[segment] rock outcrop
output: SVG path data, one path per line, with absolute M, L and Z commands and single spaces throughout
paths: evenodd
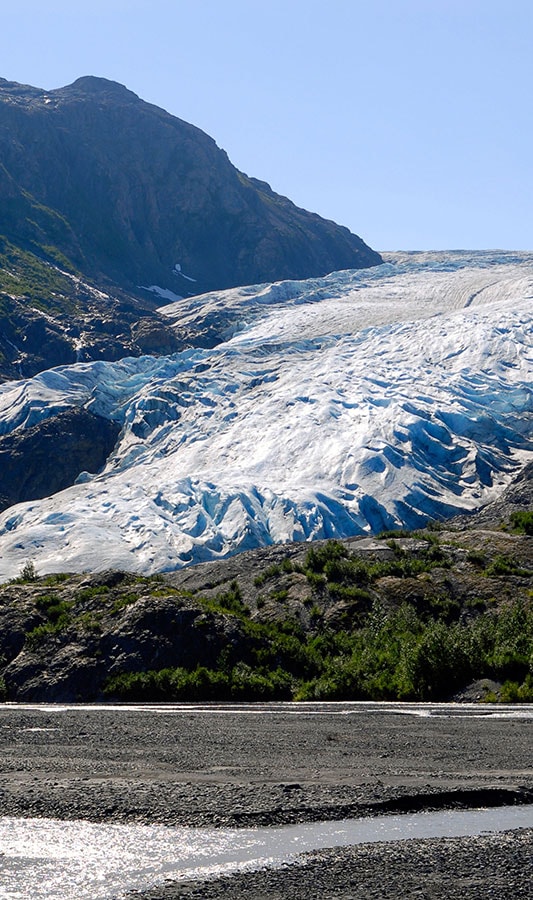
M 19 429 L 0 438 L 0 511 L 18 502 L 41 498 L 70 486 L 82 471 L 96 473 L 103 466 L 117 439 L 120 429 L 115 423 L 93 414 L 82 408 L 71 408 L 26 429 Z
M 111 570 L 95 574 L 38 576 L 29 561 L 20 577 L 0 588 L 0 687 L 5 699 L 18 701 L 133 700 L 278 699 L 445 699 L 495 699 L 504 679 L 525 680 L 521 696 L 517 683 L 514 699 L 528 699 L 532 688 L 527 647 L 533 625 L 530 588 L 533 575 L 533 536 L 477 527 L 474 519 L 469 527 L 397 535 L 388 539 L 365 538 L 275 546 L 192 567 L 164 576 L 145 577 Z M 396 677 L 390 667 L 395 652 L 400 652 Z M 363 635 L 364 649 L 358 645 L 358 633 Z

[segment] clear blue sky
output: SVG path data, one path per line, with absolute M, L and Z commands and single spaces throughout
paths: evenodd
M 141 96 L 209 133 L 242 171 L 264 180 L 298 204 L 346 225 L 377 249 L 474 248 L 533 249 L 533 3 L 529 0 L 47 0 L 21 0 L 3 6 L 1 77 L 49 89 L 70 83 L 80 75 L 93 74 L 119 81 Z

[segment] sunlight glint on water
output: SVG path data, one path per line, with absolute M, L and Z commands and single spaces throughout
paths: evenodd
M 194 829 L 139 825 L 108 825 L 40 819 L 0 818 L 0 900 L 94 900 L 108 900 L 124 896 L 127 891 L 147 889 L 167 879 L 178 880 L 206 877 L 240 869 L 279 865 L 306 851 L 361 843 L 430 837 L 475 835 L 483 832 L 533 826 L 533 805 L 484 810 L 456 811 L 370 818 L 272 828 L 244 829 Z

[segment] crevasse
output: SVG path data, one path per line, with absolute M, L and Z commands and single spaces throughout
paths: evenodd
M 171 321 L 193 328 L 216 316 L 225 338 L 213 349 L 193 349 L 168 357 L 78 364 L 45 372 L 31 379 L 0 386 L 0 435 L 27 426 L 70 406 L 80 405 L 122 424 L 121 436 L 103 472 L 45 500 L 16 505 L 0 516 L 0 578 L 12 577 L 29 558 L 40 572 L 118 567 L 149 574 L 275 542 L 353 535 L 395 526 L 416 527 L 427 520 L 473 509 L 496 497 L 533 454 L 532 329 L 533 255 L 525 253 L 388 253 L 385 264 L 374 269 L 340 272 L 318 279 L 242 288 L 182 300 L 162 309 Z

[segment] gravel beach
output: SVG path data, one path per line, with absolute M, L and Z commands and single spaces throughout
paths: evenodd
M 0 807 L 2 815 L 189 825 L 244 826 L 313 821 L 390 812 L 533 801 L 533 769 L 531 765 L 533 710 L 452 705 L 433 707 L 379 704 L 261 704 L 244 706 L 78 707 L 0 706 Z M 278 870 L 240 874 L 211 882 L 168 885 L 145 895 L 150 898 L 272 898 L 447 897 L 494 898 L 533 897 L 533 831 L 523 830 L 502 835 L 370 845 L 311 854 L 300 864 Z

